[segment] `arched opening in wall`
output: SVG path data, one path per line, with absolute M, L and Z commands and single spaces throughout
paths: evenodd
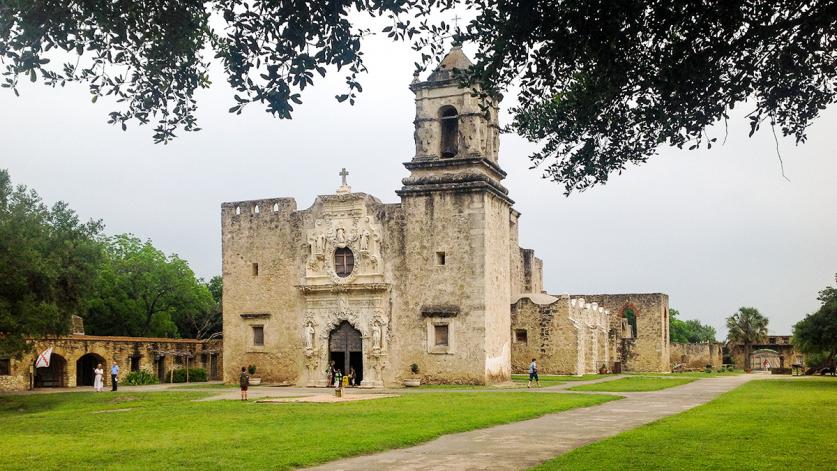
M 107 382 L 105 380 L 110 378 L 108 365 L 106 360 L 101 356 L 95 353 L 87 353 L 78 359 L 76 363 L 76 382 L 77 386 L 93 386 L 95 378 L 95 370 L 100 363 L 104 372 L 103 379 L 103 383 Z
M 439 115 L 441 126 L 441 147 L 440 152 L 442 158 L 451 158 L 456 156 L 458 152 L 458 124 L 459 118 L 457 110 L 452 106 L 446 105 L 439 110 Z
M 67 362 L 65 358 L 58 354 L 52 352 L 49 362 L 49 367 L 43 368 L 35 368 L 34 386 L 40 388 L 48 388 L 53 387 L 58 388 L 67 386 Z
M 274 203 L 273 208 L 273 212 L 275 213 L 279 211 L 279 207 L 278 203 Z
M 329 338 L 329 364 L 334 361 L 334 367 L 344 375 L 349 374 L 354 368 L 355 376 L 355 385 L 359 385 L 362 380 L 363 374 L 362 334 L 347 321 L 343 321 L 338 327 L 331 331 Z
M 254 214 L 260 214 L 260 209 L 259 205 L 255 205 L 254 210 L 253 209 Z
M 241 213 L 241 211 L 240 206 L 236 206 L 235 211 L 235 215 L 240 215 Z
M 637 338 L 638 336 L 637 324 L 636 317 L 636 313 L 633 307 L 625 307 L 623 311 L 622 317 L 626 319 L 631 328 L 632 338 Z
M 156 358 L 156 363 L 158 378 L 161 383 L 166 383 L 166 365 L 165 356 L 161 355 Z

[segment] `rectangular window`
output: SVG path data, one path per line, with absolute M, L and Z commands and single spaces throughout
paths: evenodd
M 5 358 L 7 359 L 0 359 L 0 376 L 4 376 L 11 375 L 11 368 L 10 359 Z
M 527 343 L 528 341 L 527 335 L 527 331 L 524 329 L 516 329 L 515 332 L 515 342 L 520 343 Z
M 253 345 L 258 346 L 264 346 L 264 330 L 263 326 L 253 326 Z
M 449 325 L 434 325 L 435 341 L 434 346 L 448 346 L 449 332 Z
M 258 276 L 259 272 L 259 268 L 258 263 L 252 263 L 251 270 L 252 272 L 252 276 Z
M 444 266 L 446 263 L 446 256 L 445 252 L 436 252 L 436 264 L 440 266 Z

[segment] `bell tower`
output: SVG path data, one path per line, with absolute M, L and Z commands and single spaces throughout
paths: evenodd
M 444 376 L 454 364 L 464 372 L 458 381 L 483 384 L 510 380 L 510 290 L 511 200 L 501 182 L 507 176 L 498 164 L 499 129 L 497 122 L 497 99 L 473 97 L 471 89 L 460 87 L 455 72 L 473 66 L 459 45 L 455 45 L 424 82 L 416 76 L 410 88 L 415 94 L 415 155 L 405 166 L 410 172 L 399 191 L 404 217 L 404 240 L 401 282 L 412 289 L 393 319 L 400 325 L 412 325 L 425 332 L 420 352 L 401 347 L 406 366 L 415 358 L 428 376 Z
M 507 190 L 499 183 L 507 176 L 498 163 L 499 132 L 497 106 L 500 97 L 485 99 L 471 95 L 471 89 L 460 87 L 455 74 L 455 70 L 465 70 L 473 65 L 457 43 L 425 81 L 420 81 L 416 73 L 410 88 L 415 94 L 416 113 L 414 122 L 415 156 L 404 165 L 412 174 L 403 181 L 404 187 L 396 193 L 402 196 L 409 193 L 430 191 L 452 185 L 462 188 L 483 188 L 496 193 L 499 197 L 507 199 Z

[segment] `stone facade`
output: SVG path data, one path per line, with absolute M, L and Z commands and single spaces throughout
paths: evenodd
M 530 299 L 543 290 L 543 262 L 530 250 L 518 246 L 518 213 L 501 182 L 506 175 L 498 163 L 499 131 L 496 100 L 479 98 L 457 85 L 452 70 L 472 65 L 456 46 L 425 82 L 416 77 L 410 88 L 415 94 L 415 156 L 404 164 L 411 174 L 402 180 L 399 204 L 385 204 L 371 195 L 351 191 L 343 171 L 343 182 L 334 194 L 318 196 L 310 208 L 300 210 L 292 197 L 222 203 L 222 239 L 225 382 L 235 383 L 241 366 L 255 364 L 264 382 L 325 387 L 329 364 L 345 372 L 353 368 L 364 387 L 393 386 L 415 376 L 410 370 L 415 363 L 424 382 L 480 384 L 509 381 L 512 367 L 512 299 Z M 547 334 L 564 335 L 564 329 L 574 329 L 575 355 L 555 361 L 561 372 L 589 372 L 614 358 L 608 335 L 612 323 L 601 304 L 573 297 L 541 305 L 516 305 L 517 318 L 533 323 L 537 309 L 560 312 Z M 648 359 L 655 371 L 663 368 L 658 360 Z
M 609 313 L 594 303 L 587 303 L 585 299 L 566 296 L 556 297 L 543 294 L 524 294 L 519 297 L 511 307 L 512 333 L 512 370 L 517 373 L 525 373 L 532 358 L 538 359 L 540 372 L 546 374 L 572 374 L 579 375 L 597 372 L 603 365 L 610 369 L 610 351 L 608 337 L 610 326 Z
M 209 379 L 220 379 L 223 366 L 221 341 L 207 341 L 180 339 L 92 336 L 77 333 L 68 336 L 30 340 L 32 351 L 17 359 L 9 359 L 10 370 L 8 375 L 0 374 L 0 391 L 16 391 L 29 389 L 31 385 L 37 388 L 92 386 L 93 368 L 100 362 L 105 368 L 105 384 L 110 385 L 110 368 L 115 360 L 120 366 L 119 378 L 123 381 L 129 372 L 141 369 L 147 370 L 162 380 L 172 370 L 187 366 L 205 368 Z M 36 357 L 51 347 L 53 348 L 49 368 L 34 368 Z
M 672 343 L 670 347 L 670 362 L 672 366 L 679 365 L 683 368 L 688 369 L 704 369 L 707 364 L 711 365 L 716 369 L 723 365 L 723 345 L 715 342 L 708 342 L 706 343 Z

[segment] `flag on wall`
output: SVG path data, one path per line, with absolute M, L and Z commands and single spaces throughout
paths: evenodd
M 45 368 L 49 367 L 50 363 L 51 356 L 53 348 L 49 347 L 48 349 L 41 353 L 38 357 L 36 361 L 35 367 L 38 368 L 44 367 Z

